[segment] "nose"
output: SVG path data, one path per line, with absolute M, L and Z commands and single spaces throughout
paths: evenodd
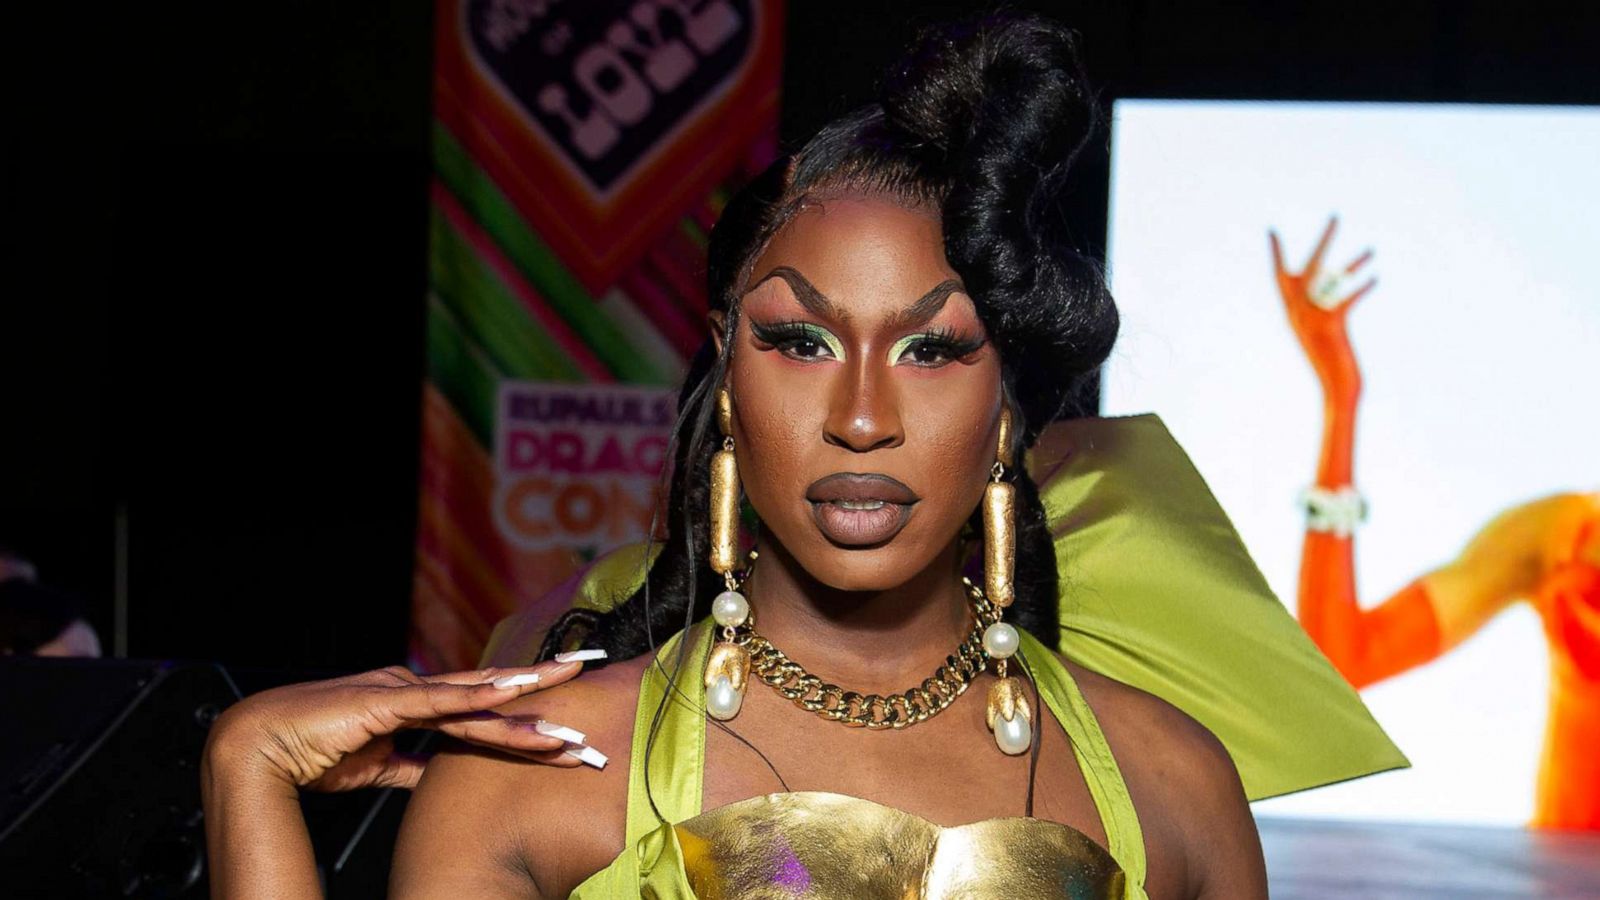
M 905 441 L 897 395 L 890 379 L 875 366 L 863 359 L 866 354 L 859 355 L 829 390 L 829 407 L 824 436 L 825 442 L 857 453 L 898 446 Z

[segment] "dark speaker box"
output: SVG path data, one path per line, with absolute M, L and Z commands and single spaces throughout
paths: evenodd
M 242 696 L 233 677 L 248 693 L 329 674 L 250 669 L 231 674 L 215 664 L 148 661 L 70 660 L 0 657 L 0 897 L 98 897 L 202 898 L 208 895 L 198 769 L 209 728 L 221 712 Z M 334 795 L 307 793 L 302 805 L 325 893 L 332 900 L 384 897 L 392 848 L 409 795 L 405 790 L 368 790 Z M 397 736 L 398 749 L 424 752 L 431 734 L 412 732 Z
M 0 719 L 6 735 L 0 746 L 0 870 L 0 893 L 17 897 L 205 897 L 203 828 L 198 777 L 200 758 L 211 722 L 240 695 L 224 671 L 215 664 L 20 658 L 0 659 Z

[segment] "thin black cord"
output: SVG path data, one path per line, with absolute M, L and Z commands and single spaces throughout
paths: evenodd
M 659 822 L 667 823 L 654 798 L 651 783 L 651 761 L 659 731 L 671 693 L 677 689 L 677 676 L 685 664 L 687 639 L 693 619 L 697 588 L 696 569 L 692 564 L 688 574 L 689 582 L 688 589 L 689 601 L 686 605 L 685 620 L 677 650 L 677 657 L 673 672 L 667 675 L 668 691 L 664 693 L 652 716 L 643 765 L 643 773 L 646 795 L 653 814 Z M 693 532 L 690 511 L 685 508 L 683 514 L 685 529 L 684 539 L 690 560 L 694 558 Z M 648 605 L 648 578 L 645 596 Z M 659 653 L 653 663 L 659 666 Z
M 693 621 L 696 591 L 696 574 L 692 566 L 689 575 L 689 590 L 690 602 L 686 604 L 685 621 L 680 638 L 673 672 L 668 677 L 668 691 L 664 693 L 653 714 L 646 746 L 643 772 L 647 797 L 653 814 L 659 822 L 667 823 L 654 798 L 650 778 L 651 768 L 650 764 L 659 731 L 672 691 L 682 692 L 677 688 L 677 676 L 684 668 L 686 661 L 688 637 Z M 685 535 L 692 557 L 693 543 L 692 530 Z M 690 514 L 685 509 L 685 520 Z M 654 662 L 659 665 L 659 654 Z
M 767 766 L 771 772 L 778 781 L 784 792 L 791 792 L 791 789 L 770 759 L 752 743 L 724 723 L 708 716 L 709 721 L 713 722 L 717 727 L 746 746 L 760 758 Z
M 646 796 L 653 814 L 659 822 L 667 823 L 654 798 L 650 777 L 650 765 L 659 731 L 671 693 L 677 689 L 677 673 L 682 671 L 687 653 L 687 637 L 693 622 L 698 590 L 692 512 L 686 506 L 681 510 L 686 559 L 691 560 L 688 573 L 688 598 L 674 672 L 667 676 L 668 688 L 652 715 L 643 764 Z M 711 371 L 705 375 L 683 404 L 685 410 L 694 409 L 696 422 L 684 457 L 691 463 L 704 445 L 705 433 L 710 424 L 712 412 L 705 400 L 710 394 L 709 383 L 721 380 L 717 365 L 713 363 Z M 643 595 L 646 613 L 647 642 L 654 648 L 654 639 L 650 613 L 650 584 L 647 570 Z M 669 444 L 670 458 L 676 459 L 676 434 L 679 429 L 674 427 L 674 441 Z M 721 362 L 724 369 L 731 345 L 725 345 Z M 653 662 L 659 666 L 659 654 Z
M 678 685 L 677 678 L 686 663 L 689 634 L 693 626 L 698 592 L 697 567 L 691 562 L 688 578 L 689 602 L 686 606 L 685 617 L 673 672 L 667 676 L 668 688 L 653 714 L 645 751 L 644 768 L 645 790 L 652 812 L 659 822 L 666 822 L 654 798 L 650 780 L 650 763 L 668 702 L 675 692 L 691 709 L 696 709 Z M 691 461 L 697 456 L 714 413 L 707 398 L 712 396 L 711 383 L 722 384 L 733 347 L 731 336 L 737 333 L 740 308 L 738 303 L 729 303 L 724 325 L 730 339 L 724 341 L 721 357 L 692 392 L 684 407 L 689 408 L 698 405 L 697 422 L 686 457 Z M 757 753 L 787 792 L 787 784 L 770 760 L 745 738 L 721 722 L 706 716 L 721 729 Z M 687 557 L 693 562 L 695 554 L 692 512 L 686 507 L 682 510 Z M 649 581 L 647 572 L 644 595 L 647 629 L 653 647 L 653 634 L 649 634 Z M 659 655 L 651 663 L 660 667 Z M 704 707 L 697 709 L 700 715 L 705 716 Z
M 684 704 L 703 716 L 714 726 L 743 744 L 754 752 L 761 758 L 786 792 L 790 790 L 785 779 L 781 775 L 769 758 L 750 741 L 724 722 L 708 715 L 704 707 L 696 707 L 683 690 L 674 683 L 671 689 Z M 651 664 L 659 666 L 659 659 Z
M 664 719 L 666 705 L 675 695 L 686 706 L 755 753 L 769 769 L 786 793 L 791 789 L 770 758 L 745 737 L 723 722 L 708 715 L 704 706 L 696 706 L 678 683 L 678 673 L 682 672 L 686 664 L 690 631 L 692 630 L 695 604 L 691 601 L 686 612 L 686 619 L 679 643 L 673 672 L 669 673 L 663 668 L 659 655 L 649 664 L 656 667 L 667 680 L 667 688 L 652 717 L 651 732 L 646 745 L 644 768 L 647 798 L 658 821 L 666 822 L 654 800 L 650 785 L 650 762 L 660 724 Z M 696 576 L 691 572 L 691 591 Z
M 1041 724 L 1043 717 L 1040 693 L 1037 682 L 1021 653 L 1017 655 L 1019 666 L 1027 676 L 1033 688 L 1033 711 L 1035 720 L 1030 748 L 1029 772 L 1024 815 L 1032 819 L 1034 812 L 1035 788 L 1038 763 L 1041 750 L 1043 729 Z
M 669 690 L 677 695 L 678 699 L 699 715 L 703 716 L 711 724 L 750 749 L 766 764 L 785 792 L 791 790 L 768 756 L 761 751 L 749 740 L 724 722 L 708 715 L 704 707 L 696 705 L 676 682 L 675 678 L 669 676 Z M 660 668 L 663 675 L 667 675 L 666 671 L 658 658 L 650 664 Z M 683 640 L 687 641 L 687 634 Z

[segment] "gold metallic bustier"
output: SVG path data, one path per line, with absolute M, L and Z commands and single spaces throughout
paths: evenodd
M 1083 834 L 1063 824 L 1028 818 L 997 818 L 951 828 L 940 827 L 920 817 L 864 799 L 826 792 L 795 792 L 754 797 L 703 813 L 674 826 L 689 883 L 700 900 L 779 900 L 851 898 L 855 900 L 944 900 L 1011 897 L 1123 898 L 1124 874 L 1108 852 Z

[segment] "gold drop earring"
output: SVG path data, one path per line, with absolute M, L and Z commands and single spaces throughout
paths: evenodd
M 1015 532 L 1015 486 L 1001 480 L 1013 462 L 1012 418 L 1008 406 L 1001 406 L 997 455 L 983 501 L 985 556 L 984 588 L 1001 617 L 1014 600 Z M 1032 711 L 1019 680 L 1007 674 L 1008 661 L 1020 647 L 1020 636 L 1014 625 L 998 620 L 985 629 L 982 640 L 984 650 L 996 663 L 997 680 L 988 692 L 986 720 L 1000 750 L 1009 755 L 1019 755 L 1029 750 L 1032 738 Z
M 750 652 L 735 640 L 738 629 L 750 620 L 750 609 L 746 597 L 737 590 L 739 584 L 735 574 L 738 561 L 738 526 L 740 485 L 734 451 L 731 401 L 726 388 L 720 387 L 715 396 L 718 424 L 723 437 L 722 448 L 712 456 L 710 478 L 710 567 L 725 578 L 725 590 L 713 599 L 712 616 L 722 630 L 721 638 L 712 649 L 704 675 L 707 712 L 714 718 L 724 721 L 733 719 L 741 708 L 751 666 Z

